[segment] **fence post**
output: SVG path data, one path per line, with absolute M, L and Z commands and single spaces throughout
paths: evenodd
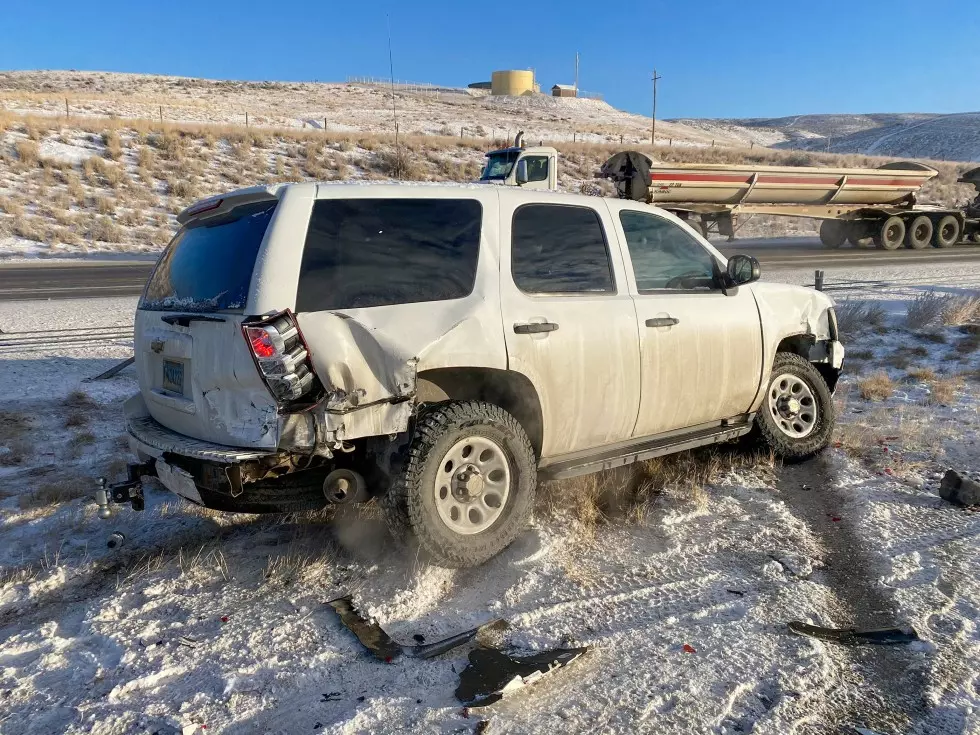
M 672 138 L 669 138 L 669 147 L 672 147 Z
M 163 123 L 163 119 L 162 106 L 159 106 L 159 115 L 161 124 Z
M 577 132 L 575 131 L 573 131 L 573 143 L 576 142 L 577 142 Z
M 327 119 L 325 116 L 323 127 L 324 131 L 326 131 L 327 127 Z
M 622 146 L 623 142 L 623 139 L 624 137 L 622 133 L 620 136 L 620 143 Z
M 249 125 L 249 119 L 248 112 L 246 109 L 245 114 L 245 126 L 248 127 Z
M 715 141 L 713 138 L 711 142 L 711 147 L 715 147 Z
M 754 147 L 754 141 L 750 141 L 750 149 L 751 151 Z
M 825 274 L 824 270 L 815 270 L 814 279 L 814 286 L 815 290 L 820 291 L 824 291 L 824 278 Z
M 67 120 L 70 116 L 69 109 L 69 103 L 67 98 L 65 98 L 65 103 L 66 118 Z

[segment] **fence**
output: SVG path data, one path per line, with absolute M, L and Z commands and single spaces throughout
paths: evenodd
M 347 77 L 346 84 L 352 84 L 384 88 L 389 90 L 393 87 L 399 91 L 437 97 L 441 94 L 467 94 L 466 89 L 415 82 L 398 80 L 370 77 L 352 77 Z

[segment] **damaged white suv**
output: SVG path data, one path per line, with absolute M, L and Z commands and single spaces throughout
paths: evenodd
M 835 418 L 831 396 L 844 360 L 831 301 L 820 292 L 759 282 L 758 262 L 746 256 L 723 257 L 676 217 L 636 202 L 497 187 L 305 184 L 250 188 L 205 200 L 180 214 L 181 228 L 162 256 L 138 305 L 135 349 L 141 392 L 125 405 L 132 448 L 141 461 L 129 471 L 135 493 L 140 475 L 155 474 L 172 492 L 211 508 L 247 512 L 292 511 L 378 498 L 395 533 L 411 533 L 439 564 L 478 565 L 510 544 L 528 520 L 538 479 L 567 477 L 738 437 L 755 429 L 782 456 L 801 459 L 827 446 Z

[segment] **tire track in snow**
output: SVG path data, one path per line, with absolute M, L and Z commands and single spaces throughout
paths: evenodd
M 835 487 L 833 466 L 823 455 L 806 463 L 784 466 L 776 485 L 787 503 L 807 524 L 823 546 L 823 567 L 813 577 L 826 585 L 831 596 L 824 613 L 827 618 L 813 622 L 830 626 L 867 628 L 888 627 L 903 623 L 894 599 L 882 589 L 879 579 L 885 571 L 872 550 L 869 540 L 858 535 L 844 516 L 849 499 Z M 927 717 L 929 708 L 926 698 L 927 683 L 924 664 L 926 656 L 918 646 L 868 646 L 848 647 L 814 641 L 813 646 L 823 647 L 837 664 L 838 695 L 829 698 L 824 718 L 825 732 L 838 732 L 838 728 L 859 726 L 882 732 L 909 732 Z

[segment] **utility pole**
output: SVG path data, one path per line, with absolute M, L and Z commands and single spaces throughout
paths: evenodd
M 575 59 L 575 82 L 574 80 L 575 88 L 575 96 L 578 97 L 579 81 L 579 54 L 580 53 L 576 52 Z
M 657 104 L 657 83 L 662 77 L 657 74 L 656 69 L 654 69 L 652 77 L 653 87 L 653 103 L 652 116 L 651 139 L 651 145 L 655 145 L 656 118 Z

